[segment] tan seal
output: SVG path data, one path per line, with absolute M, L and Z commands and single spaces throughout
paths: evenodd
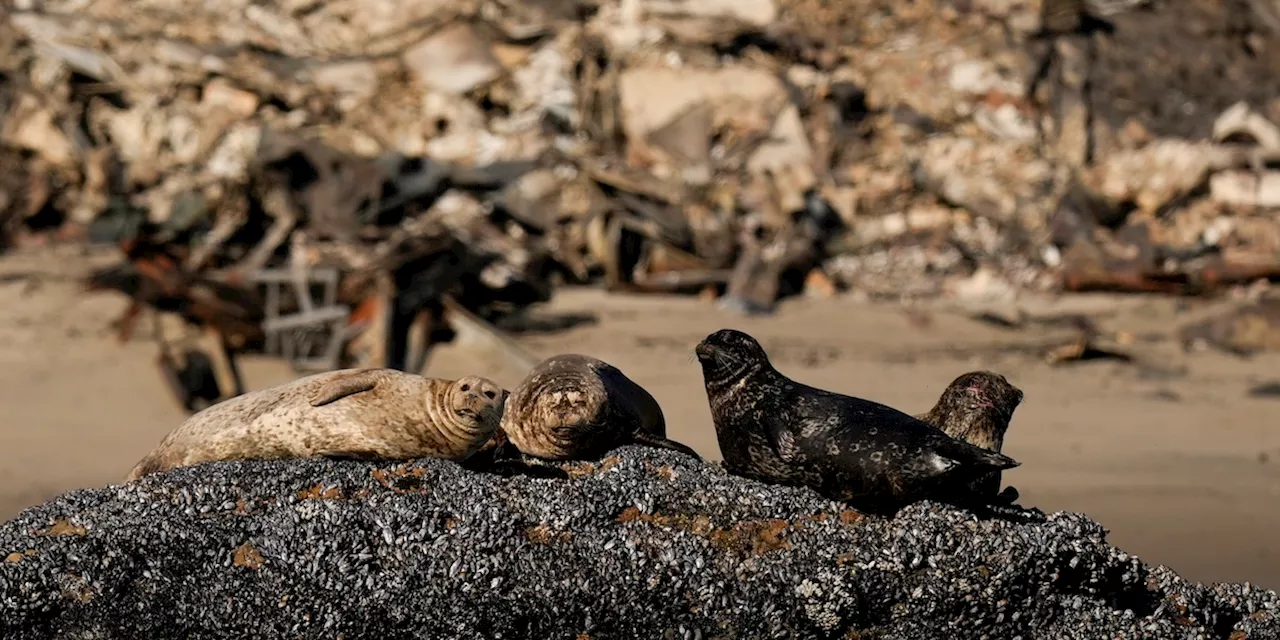
M 563 354 L 548 358 L 536 365 L 508 399 L 500 427 L 511 444 L 522 453 L 547 460 L 593 459 L 618 446 L 626 444 L 643 444 L 676 450 L 697 457 L 696 453 L 688 447 L 667 439 L 663 413 L 656 400 L 645 390 L 612 365 L 593 357 L 577 354 Z
M 194 414 L 172 432 L 128 474 L 128 481 L 153 473 L 209 461 L 240 459 L 271 459 L 321 456 L 338 458 L 403 459 L 428 456 L 457 461 L 465 460 L 489 440 L 500 421 L 506 393 L 495 381 L 472 375 L 454 381 L 424 377 L 390 369 L 348 369 L 307 376 L 289 383 L 237 396 Z

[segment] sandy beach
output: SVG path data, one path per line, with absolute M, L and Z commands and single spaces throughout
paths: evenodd
M 926 411 L 949 381 L 964 371 L 986 367 L 1004 374 L 1026 394 L 1006 441 L 1005 452 L 1024 463 L 1004 477 L 1022 493 L 1022 504 L 1048 510 L 1081 510 L 1104 524 L 1119 547 L 1199 581 L 1246 581 L 1280 589 L 1280 546 L 1274 535 L 1280 522 L 1280 423 L 1275 419 L 1280 400 L 1247 396 L 1249 387 L 1280 378 L 1280 354 L 1246 360 L 1214 352 L 1183 353 L 1174 341 L 1157 337 L 1211 307 L 1163 298 L 1075 296 L 1048 303 L 1101 316 L 1103 326 L 1153 338 L 1134 344 L 1135 363 L 1102 360 L 1051 367 L 1037 354 L 1069 333 L 1047 328 L 1010 330 L 975 320 L 939 302 L 916 307 L 860 302 L 848 297 L 792 300 L 771 317 L 742 318 L 696 298 L 618 296 L 591 289 L 562 289 L 549 305 L 530 310 L 532 320 L 594 315 L 594 320 L 566 330 L 517 333 L 517 340 L 536 356 L 579 351 L 610 361 L 649 389 L 662 404 L 672 435 L 711 459 L 719 456 L 698 368 L 690 356 L 693 345 L 710 331 L 731 326 L 758 336 L 781 371 L 806 383 L 876 400 L 913 412 Z M 62 250 L 0 257 L 0 403 L 4 416 L 0 437 L 0 519 L 64 491 L 119 482 L 130 467 L 185 416 L 169 396 L 154 365 L 156 350 L 143 331 L 128 344 L 117 343 L 109 324 L 128 304 L 120 295 L 82 293 L 73 278 L 94 260 Z M 481 372 L 511 387 L 524 375 L 478 345 L 454 344 L 436 350 L 424 374 L 447 377 Z M 242 364 L 251 389 L 284 381 L 296 375 L 281 361 L 250 357 Z

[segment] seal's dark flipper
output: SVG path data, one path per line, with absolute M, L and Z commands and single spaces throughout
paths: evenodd
M 1021 463 L 1007 456 L 997 452 L 991 451 L 970 445 L 964 442 L 959 442 L 970 449 L 970 455 L 967 457 L 970 463 L 997 470 L 1002 470 L 1011 469 L 1020 466 Z
M 995 503 L 991 503 L 974 510 L 979 517 L 983 517 L 1021 523 L 1036 523 L 1045 521 L 1046 517 L 1043 511 L 1035 508 L 1026 508 L 1015 505 L 1011 505 Z
M 511 477 L 519 475 L 538 478 L 559 479 L 568 479 L 570 475 L 562 469 L 542 463 L 518 450 L 508 442 L 503 444 L 492 450 L 475 454 L 462 463 L 463 467 L 473 472 L 490 473 L 503 477 Z
M 1000 486 L 1002 481 L 1000 472 L 992 472 L 970 482 L 969 485 L 970 490 L 979 495 L 992 496 L 997 496 L 1000 492 Z M 1014 499 L 1016 501 L 1016 490 Z
M 633 435 L 633 439 L 635 443 L 654 447 L 672 450 L 688 455 L 700 460 L 702 459 L 700 455 L 690 447 L 666 438 L 657 436 L 643 432 L 639 432 Z
M 965 469 L 955 472 L 962 476 L 967 476 L 972 479 L 987 475 L 992 472 L 1018 467 L 1021 463 L 1003 454 L 972 445 L 965 441 L 945 436 L 933 442 L 934 447 L 938 455 L 962 464 Z M 943 469 L 939 468 L 934 475 L 940 475 L 951 468 Z
M 996 500 L 1004 504 L 1011 505 L 1017 502 L 1020 496 L 1019 491 L 1014 487 L 1010 486 L 1007 487 L 996 496 Z
M 1039 509 L 1022 507 L 1012 503 L 1006 495 L 1010 492 L 1007 490 L 998 496 L 990 497 L 983 497 L 968 493 L 958 495 L 942 496 L 935 496 L 934 499 L 952 506 L 969 511 L 981 519 L 995 519 L 1021 523 L 1044 522 L 1045 514 Z M 1013 491 L 1016 499 L 1016 490 Z
M 338 377 L 329 381 L 312 393 L 308 399 L 312 407 L 319 407 L 336 401 L 346 397 L 374 389 L 383 373 L 376 371 L 361 371 Z
M 801 447 L 804 443 L 797 444 L 796 439 L 792 433 L 784 428 L 767 427 L 765 433 L 772 448 L 784 462 L 793 463 L 800 461 L 802 457 Z

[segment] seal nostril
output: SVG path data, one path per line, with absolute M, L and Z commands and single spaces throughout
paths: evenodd
M 461 387 L 461 391 L 466 392 L 470 390 L 471 389 L 471 385 L 467 383 L 464 383 Z

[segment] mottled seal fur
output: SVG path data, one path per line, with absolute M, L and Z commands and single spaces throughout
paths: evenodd
M 1004 439 L 1015 411 L 1025 395 L 1002 375 L 988 371 L 973 371 L 962 374 L 953 380 L 930 411 L 916 417 L 952 437 L 993 452 L 1001 453 Z M 1017 499 L 1017 491 L 1011 487 L 1000 493 L 1001 471 L 995 471 L 973 481 L 968 485 L 975 495 L 989 497 L 1000 495 L 1010 501 Z
M 170 469 L 214 460 L 291 458 L 316 456 L 371 459 L 403 459 L 428 456 L 457 461 L 465 460 L 489 440 L 500 422 L 506 393 L 495 381 L 473 375 L 454 381 L 424 377 L 390 369 L 346 369 L 307 376 L 285 384 L 237 396 L 197 412 L 163 438 L 158 446 L 132 469 L 127 480 Z
M 746 333 L 727 329 L 712 333 L 694 349 L 701 365 L 712 416 L 727 471 L 763 482 L 810 487 L 830 498 L 846 502 L 863 512 L 889 514 L 906 505 L 990 472 L 1019 466 L 1015 460 L 952 438 L 933 426 L 883 404 L 822 390 L 793 381 L 774 368 L 760 344 Z
M 593 357 L 577 354 L 561 354 L 546 359 L 537 364 L 510 396 L 506 404 L 500 429 L 511 444 L 522 453 L 546 460 L 593 459 L 618 446 L 626 444 L 643 444 L 676 450 L 693 456 L 697 455 L 691 448 L 667 439 L 663 413 L 656 400 L 645 390 L 612 365 Z

